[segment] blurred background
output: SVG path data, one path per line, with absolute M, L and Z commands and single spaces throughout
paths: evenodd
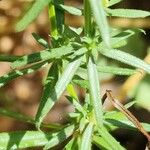
M 14 27 L 17 21 L 22 17 L 33 1 L 34 0 L 2 0 L 0 3 L 0 54 L 16 55 L 20 55 L 29 54 L 38 51 L 43 50 L 41 46 L 37 44 L 31 34 L 34 32 L 38 33 L 40 36 L 49 41 L 49 34 L 50 26 L 49 26 L 47 10 L 43 10 L 42 12 L 36 20 L 22 32 L 16 33 Z M 4 108 L 33 117 L 35 116 L 38 106 L 42 92 L 43 86 L 42 87 L 43 80 L 46 74 L 46 69 L 43 69 L 38 72 L 27 75 L 23 77 L 19 77 L 0 89 L 0 107 Z M 142 79 L 138 76 L 138 83 L 135 79 L 130 79 L 134 82 L 127 83 L 133 83 L 133 87 L 128 87 L 127 91 L 122 90 L 126 83 L 128 79 L 128 77 L 113 76 L 109 74 L 102 74 L 103 78 L 101 81 L 101 94 L 103 95 L 106 89 L 112 89 L 113 95 L 120 98 L 123 102 L 127 102 L 132 100 L 136 100 L 136 105 L 130 109 L 140 121 L 144 121 L 150 123 L 150 81 L 150 77 L 146 75 Z M 143 59 L 147 57 L 146 61 L 150 63 L 150 57 L 148 52 L 150 51 L 150 18 L 140 19 L 134 19 L 134 20 L 122 18 L 112 18 L 108 18 L 110 24 L 114 27 L 120 27 L 120 29 L 133 28 L 141 28 L 145 30 L 146 34 L 138 32 L 133 36 L 129 39 L 128 44 L 121 49 L 140 58 Z M 68 112 L 73 111 L 73 109 L 63 96 L 61 99 L 55 106 L 46 118 L 46 122 L 63 123 L 67 121 L 66 117 Z M 0 116 L 0 132 L 6 131 L 23 130 L 30 130 L 35 129 L 34 126 L 24 123 L 2 116 Z M 125 0 L 119 4 L 114 6 L 113 8 L 131 8 L 145 10 L 150 11 L 150 0 Z M 66 24 L 77 27 L 83 26 L 84 22 L 82 17 L 77 17 L 70 15 L 66 15 Z M 5 62 L 0 62 L 0 76 L 1 76 L 11 71 L 9 63 Z M 64 2 L 68 5 L 76 6 L 82 9 L 82 0 L 67 0 Z M 108 62 L 108 60 L 104 60 L 104 64 L 114 64 L 118 66 L 126 67 L 128 66 L 115 62 Z M 82 101 L 84 97 L 84 93 L 81 89 L 77 89 L 77 90 Z M 114 134 L 117 138 L 118 135 L 121 140 L 122 136 L 117 132 L 114 132 Z M 130 133 L 128 138 L 134 141 L 132 133 Z M 132 146 L 127 149 L 133 149 L 136 147 L 132 145 Z M 121 97 L 118 95 L 124 95 L 125 95 Z M 125 133 L 129 133 L 126 130 Z M 137 133 L 139 137 L 142 137 Z M 123 131 L 120 133 L 124 133 Z

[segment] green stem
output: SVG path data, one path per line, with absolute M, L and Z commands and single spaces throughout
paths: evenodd
M 56 20 L 56 16 L 55 9 L 54 5 L 50 3 L 49 6 L 49 11 L 48 9 L 50 24 L 51 22 L 51 27 L 50 25 L 51 31 L 50 32 L 52 37 L 57 38 L 58 36 L 57 24 Z
M 84 22 L 85 26 L 84 30 L 85 36 L 91 37 L 89 36 L 91 36 L 92 26 L 91 14 L 91 10 L 90 5 L 88 0 L 84 0 L 84 18 L 85 24 Z

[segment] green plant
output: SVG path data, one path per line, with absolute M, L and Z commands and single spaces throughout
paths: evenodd
M 51 66 L 44 84 L 44 89 L 40 104 L 35 119 L 0 108 L 0 114 L 11 117 L 36 125 L 38 131 L 19 131 L 8 133 L 0 133 L 0 149 L 13 149 L 43 146 L 45 150 L 53 147 L 68 139 L 68 143 L 66 144 L 64 149 L 68 150 L 73 149 L 79 149 L 83 150 L 87 149 L 91 149 L 92 144 L 94 144 L 101 149 L 114 150 L 121 150 L 126 149 L 118 143 L 118 141 L 108 132 L 116 128 L 123 127 L 136 130 L 136 128 L 124 115 L 124 114 L 117 111 L 105 112 L 103 109 L 100 93 L 99 76 L 98 72 L 122 75 L 133 75 L 136 69 L 123 68 L 108 66 L 98 65 L 99 60 L 104 57 L 110 58 L 132 66 L 136 68 L 141 68 L 150 74 L 150 65 L 135 57 L 118 49 L 126 44 L 126 40 L 137 31 L 130 29 L 123 31 L 113 29 L 108 24 L 106 17 L 109 16 L 135 18 L 150 16 L 150 12 L 138 10 L 122 9 L 113 9 L 109 8 L 122 0 L 102 0 L 84 0 L 84 7 L 81 11 L 80 9 L 64 5 L 64 0 L 36 0 L 26 14 L 18 23 L 16 27 L 17 31 L 23 30 L 37 17 L 44 7 L 48 6 L 49 16 L 51 26 L 51 30 L 50 34 L 52 39 L 50 44 L 35 33 L 33 35 L 37 42 L 43 46 L 44 50 L 29 55 L 21 56 L 10 56 L 0 55 L 0 61 L 10 61 L 13 71 L 4 76 L 0 77 L 0 86 L 3 86 L 13 79 L 20 76 L 31 73 L 50 63 L 51 63 Z M 69 114 L 70 122 L 66 125 L 43 124 L 43 119 L 51 109 L 66 89 L 68 93 L 66 97 L 69 102 L 74 106 L 75 111 Z M 76 28 L 70 27 L 64 24 L 64 12 L 74 15 L 84 16 L 85 24 L 83 28 Z M 76 84 L 80 86 L 86 90 L 85 102 L 82 105 L 74 88 Z M 150 131 L 150 124 L 143 123 L 144 128 L 147 132 Z M 51 129 L 54 130 L 48 132 L 40 131 L 40 127 Z M 87 76 L 82 76 L 78 71 L 86 72 Z M 18 69 L 22 67 L 24 69 Z

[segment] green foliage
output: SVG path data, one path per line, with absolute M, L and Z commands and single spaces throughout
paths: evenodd
M 109 16 L 118 17 L 133 18 L 143 18 L 149 16 L 150 16 L 150 12 L 140 10 L 128 9 L 107 9 L 107 14 L 108 12 Z
M 50 34 L 52 38 L 51 43 L 48 42 L 35 33 L 32 34 L 38 44 L 43 45 L 43 50 L 28 55 L 20 56 L 12 56 L 0 55 L 0 61 L 11 62 L 12 71 L 0 78 L 0 88 L 10 81 L 20 76 L 34 72 L 50 64 L 52 65 L 48 69 L 48 73 L 43 86 L 43 92 L 37 113 L 34 119 L 12 111 L 4 109 L 0 109 L 0 114 L 4 116 L 10 117 L 15 119 L 33 124 L 40 130 L 46 128 L 48 132 L 42 131 L 21 131 L 0 133 L 0 149 L 17 149 L 33 147 L 43 146 L 45 150 L 53 147 L 65 141 L 66 141 L 65 150 L 87 149 L 90 150 L 93 144 L 103 150 L 122 150 L 126 149 L 108 132 L 118 128 L 126 128 L 132 130 L 137 130 L 133 124 L 120 112 L 116 111 L 106 112 L 103 110 L 101 98 L 99 81 L 102 77 L 99 73 L 103 74 L 106 73 L 118 75 L 130 75 L 134 74 L 136 69 L 124 68 L 109 65 L 109 66 L 104 65 L 98 61 L 105 57 L 108 59 L 116 60 L 134 67 L 143 69 L 148 73 L 150 73 L 150 65 L 138 58 L 118 49 L 120 49 L 127 44 L 127 40 L 133 35 L 135 34 L 136 30 L 130 29 L 124 30 L 124 31 L 112 28 L 108 25 L 107 16 L 134 18 L 145 17 L 150 15 L 150 12 L 138 10 L 122 9 L 110 9 L 109 7 L 118 3 L 122 0 L 105 0 L 97 2 L 96 0 L 84 0 L 84 6 L 83 10 L 70 6 L 64 5 L 64 0 L 35 0 L 30 9 L 25 13 L 24 17 L 20 20 L 16 26 L 16 31 L 22 31 L 31 23 L 35 20 L 43 9 L 48 6 L 49 17 L 51 25 L 51 30 Z M 66 126 L 53 124 L 44 124 L 43 120 L 61 96 L 66 89 L 68 94 L 66 98 L 73 106 L 75 110 L 68 115 L 69 122 Z M 85 23 L 84 28 L 74 28 L 64 24 L 64 12 L 84 17 Z M 75 84 L 84 89 L 86 94 L 84 102 L 81 103 L 74 88 Z M 150 124 L 143 123 L 142 124 L 146 131 L 150 131 Z M 125 107 L 130 107 L 134 103 L 130 103 Z M 51 132 L 48 131 L 50 128 Z
M 16 31 L 21 31 L 25 29 L 32 21 L 35 21 L 33 20 L 37 18 L 40 13 L 44 8 L 45 7 L 52 1 L 50 0 L 36 0 L 33 4 L 29 10 L 30 11 L 27 11 L 24 17 L 17 23 L 16 27 Z

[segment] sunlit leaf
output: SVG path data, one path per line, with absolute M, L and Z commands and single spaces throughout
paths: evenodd
M 20 76 L 21 76 L 32 73 L 38 70 L 39 69 L 43 68 L 48 63 L 44 62 L 40 62 L 42 63 L 34 64 L 32 66 L 19 70 L 15 70 L 5 75 L 0 77 L 0 87 L 4 86 L 6 84 L 10 81 Z
M 140 59 L 134 56 L 119 50 L 105 50 L 107 51 L 100 50 L 100 53 L 109 58 L 111 58 L 117 60 L 121 62 L 132 66 L 138 68 L 145 70 L 147 73 L 150 73 L 150 65 L 146 63 Z
M 7 150 L 12 150 L 24 148 L 34 147 L 43 146 L 51 141 L 51 147 L 55 146 L 56 145 L 64 140 L 72 134 L 75 128 L 75 126 L 73 125 L 65 128 L 59 132 L 54 133 L 50 132 L 45 133 L 41 131 L 19 131 L 8 133 L 0 133 L 0 149 L 4 150 L 9 149 Z
M 111 16 L 117 17 L 132 18 L 143 18 L 149 16 L 150 16 L 150 12 L 141 10 L 131 9 L 107 9 L 107 13 Z
M 82 15 L 82 11 L 79 9 L 75 7 L 71 6 L 64 5 L 60 4 L 56 4 L 54 0 L 54 5 L 58 8 L 70 14 L 80 16 Z
M 112 150 L 117 150 L 115 149 L 120 150 L 125 150 L 125 148 L 121 146 L 119 142 L 107 131 L 104 127 L 100 128 L 99 127 L 98 131 L 101 136 L 108 144 L 108 146 L 109 144 Z
M 88 64 L 88 69 L 87 67 L 88 75 L 89 85 L 89 89 L 91 97 L 92 104 L 94 108 L 95 118 L 96 116 L 97 125 L 102 126 L 103 122 L 103 116 L 102 103 L 100 99 L 100 94 L 99 79 L 97 70 L 96 65 L 92 57 L 89 57 Z
M 128 119 L 123 113 L 115 111 L 111 111 L 113 112 L 107 112 L 105 115 L 105 123 L 104 123 L 108 128 L 109 126 L 109 129 L 113 130 L 117 128 L 121 128 L 133 130 L 137 130 L 136 128 L 131 121 L 128 120 Z M 147 132 L 150 132 L 150 124 L 146 123 L 141 123 L 144 128 Z
M 98 0 L 89 0 L 91 7 L 91 8 L 93 12 L 94 17 L 98 26 L 103 40 L 106 46 L 109 48 L 111 47 L 110 42 L 110 38 L 109 27 L 107 21 L 106 15 L 104 10 L 103 5 L 101 0 L 98 2 L 96 1 Z
M 23 30 L 33 21 L 35 20 L 33 19 L 36 19 L 40 13 L 44 8 L 45 7 L 52 1 L 50 0 L 36 0 L 28 11 L 27 13 L 26 11 L 26 13 L 21 20 L 17 23 L 16 27 L 16 31 L 18 31 L 18 32 Z
M 32 33 L 32 35 L 39 44 L 46 48 L 50 47 L 49 46 L 48 42 L 37 34 L 36 33 Z
M 104 73 L 109 73 L 117 75 L 128 75 L 128 76 L 133 74 L 137 71 L 133 69 L 124 68 L 109 66 L 97 66 L 98 71 Z
M 49 59 L 54 59 L 54 58 L 56 59 L 61 58 L 61 57 L 71 53 L 73 52 L 73 47 L 71 46 L 63 46 L 59 48 L 55 48 L 48 50 L 49 49 L 45 50 L 42 50 L 42 51 L 27 55 L 21 57 L 12 63 L 11 67 L 14 69 L 20 67 L 21 67 L 28 64 L 37 62 L 42 61 L 51 60 Z
M 62 75 L 57 82 L 55 86 L 51 86 L 51 81 L 47 81 L 47 86 L 46 84 L 45 88 L 40 105 L 38 109 L 38 111 L 36 115 L 36 125 L 39 129 L 41 123 L 46 115 L 48 113 L 55 103 L 59 98 L 61 96 L 65 89 L 72 79 L 76 71 L 80 65 L 82 58 L 79 58 L 69 63 Z
M 93 138 L 93 142 L 98 148 L 102 149 L 106 150 L 104 149 L 108 150 L 112 150 L 111 146 L 100 136 L 98 136 L 94 135 Z
M 114 5 L 122 1 L 123 0 L 110 0 L 109 3 L 108 7 L 109 5 L 109 7 Z
M 93 127 L 93 123 L 89 123 L 86 128 L 83 134 L 81 144 L 81 150 L 86 150 L 84 149 L 88 150 L 91 150 L 91 143 L 92 139 Z
M 76 126 L 72 125 L 70 126 L 65 128 L 59 132 L 56 133 L 51 136 L 53 137 L 49 140 L 48 141 L 44 147 L 43 150 L 46 150 L 51 148 L 54 147 L 54 146 L 59 144 L 65 140 L 73 134 L 75 127 Z
M 114 49 L 117 48 L 118 48 L 126 45 L 127 43 L 127 39 L 133 35 L 134 35 L 136 31 L 130 30 L 126 30 L 122 32 L 121 32 L 113 37 L 111 38 L 111 42 L 110 43 L 113 49 L 114 47 Z M 99 45 L 103 48 L 105 47 L 105 46 L 104 42 L 103 42 Z

